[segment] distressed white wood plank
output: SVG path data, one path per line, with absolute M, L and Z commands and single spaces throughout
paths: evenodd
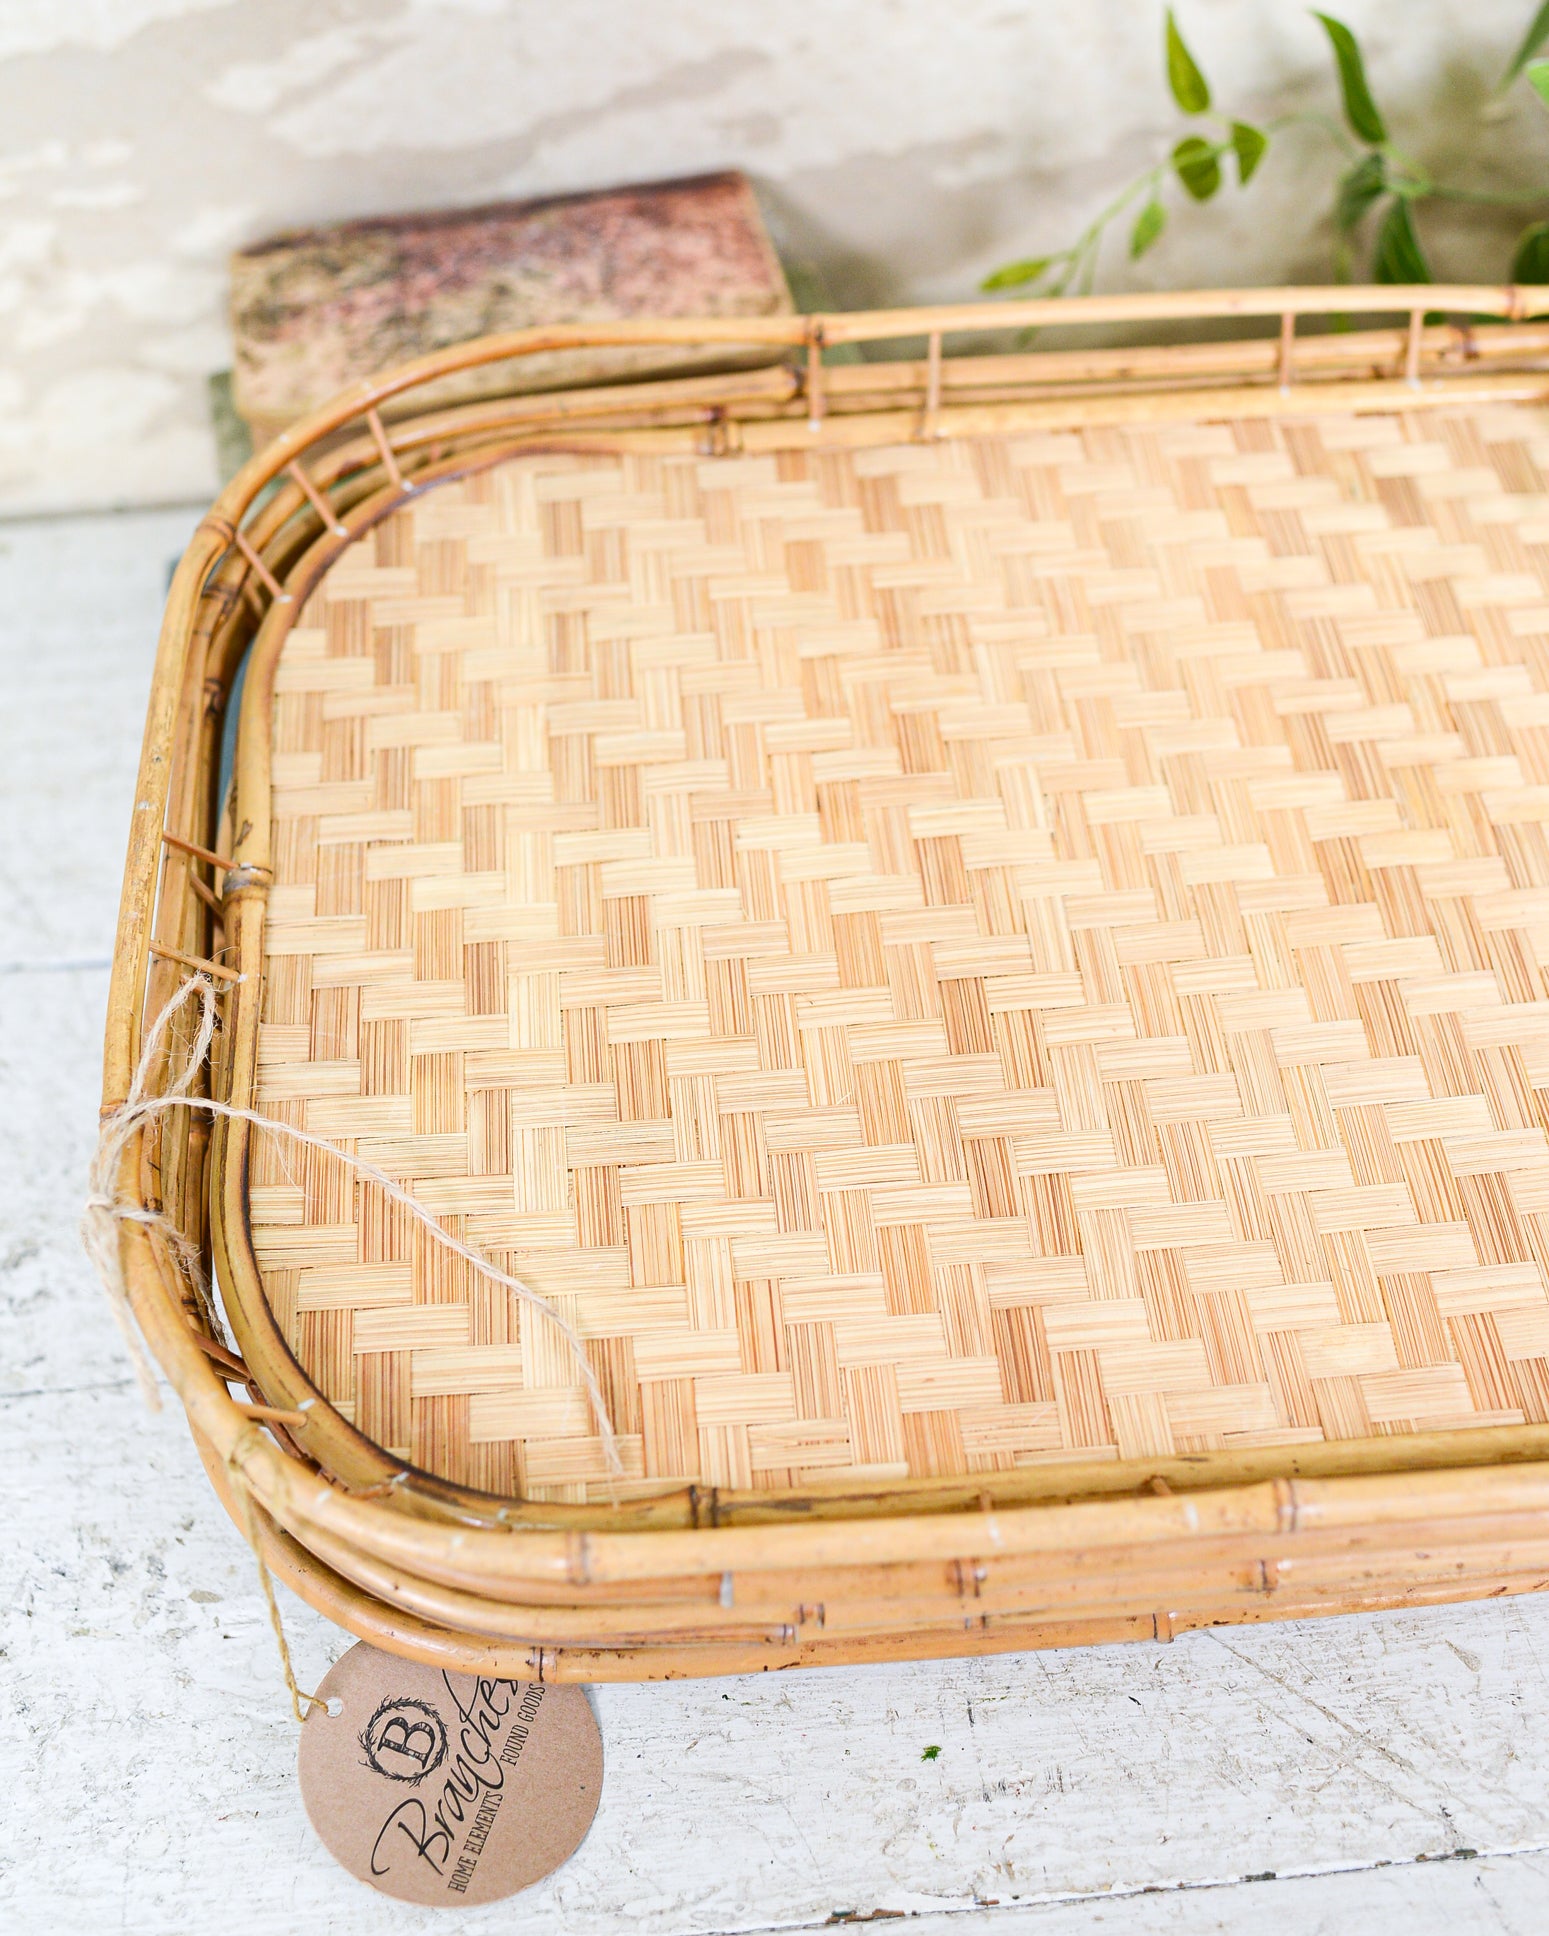
M 107 957 L 111 948 L 148 684 L 170 561 L 180 555 L 199 513 L 183 510 L 0 526 L 0 674 L 4 695 L 0 734 L 0 964 Z
M 978 1915 L 927 1914 L 906 1924 L 909 1936 L 962 1936 L 965 1923 L 989 1936 L 1351 1936 L 1351 1931 L 1390 1932 L 1411 1929 L 1423 1936 L 1445 1929 L 1447 1936 L 1542 1936 L 1549 1902 L 1549 1857 L 1541 1852 L 1302 1877 L 1282 1877 L 1226 1888 L 1186 1889 L 1138 1897 L 990 1910 Z
M 0 1469 L 7 1477 L 0 1559 L 1 1929 L 285 1936 L 462 1930 L 712 1932 L 820 1925 L 836 1911 L 912 1910 L 919 1935 L 1283 1930 L 1289 1936 L 1365 1927 L 1537 1932 L 1546 1868 L 1542 1851 L 1549 1777 L 1549 1599 L 1196 1635 L 1154 1646 L 595 1691 L 608 1759 L 603 1801 L 593 1832 L 572 1865 L 517 1903 L 449 1917 L 376 1899 L 336 1868 L 310 1834 L 293 1780 L 295 1743 L 250 1558 L 214 1502 L 176 1411 L 145 1415 L 73 1233 L 95 1116 L 103 973 L 96 970 L 0 976 Z M 36 933 L 65 958 L 91 953 L 109 928 L 128 792 L 62 820 L 49 868 L 14 850 L 20 827 L 0 792 L 0 840 L 39 908 Z M 135 743 L 139 699 L 96 705 L 88 670 L 73 690 L 32 681 L 24 705 L 0 711 L 0 774 L 19 747 L 38 761 L 50 728 L 26 710 L 64 698 Z M 315 1681 L 346 1643 L 336 1630 L 284 1596 L 300 1674 Z M 37 557 L 53 573 L 100 544 L 100 527 L 57 525 Z M 144 693 L 154 613 L 119 675 L 97 666 L 107 690 Z M 123 557 L 137 528 L 163 553 L 165 525 L 126 518 Z M 74 760 L 72 735 L 56 732 L 58 762 Z M 104 611 L 121 597 L 101 579 Z
M 73 1318 L 86 1287 L 77 1225 L 100 1090 L 101 1049 L 108 976 L 105 967 L 0 974 L 0 1394 L 127 1387 L 133 1376 L 116 1328 L 87 1307 L 83 1323 Z
M 1229 1882 L 1233 1877 L 1525 1847 L 1542 1840 L 1546 1766 L 1538 1659 L 1549 1640 L 1545 1607 L 1535 1603 L 1254 1632 L 1223 1650 L 1207 1635 L 1160 1647 L 596 1691 L 608 1762 L 602 1808 L 579 1857 L 521 1903 L 522 1928 L 536 1932 L 704 1932 L 821 1923 L 836 1911 L 963 1909 L 995 1897 L 983 1927 L 1044 1899 Z M 43 1900 L 66 1929 L 106 1921 L 134 1936 L 215 1926 L 235 1936 L 347 1926 L 352 1932 L 431 1931 L 443 1922 L 369 1897 L 319 1849 L 303 1817 L 293 1778 L 294 1740 L 248 1555 L 218 1516 L 176 1421 L 141 1421 L 130 1393 L 7 1407 L 3 1451 L 36 1432 L 38 1476 L 13 1506 L 3 1635 L 21 1721 L 37 1735 L 6 1754 L 7 1793 L 71 1797 L 69 1810 L 22 1811 L 13 1824 L 0 1918 Z M 1148 1897 L 1107 1906 L 1114 1927 L 1209 1928 L 1231 1891 L 1217 1888 L 1159 1913 Z M 301 1674 L 315 1677 L 341 1644 L 324 1624 L 286 1599 Z M 1414 1886 L 1423 1902 L 1463 1864 L 1429 1862 Z M 492 1911 L 455 1926 L 496 1928 Z

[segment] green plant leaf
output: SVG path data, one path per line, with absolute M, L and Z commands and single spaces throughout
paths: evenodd
M 1373 280 L 1383 284 L 1430 283 L 1433 278 L 1415 230 L 1409 202 L 1396 196 L 1391 203 L 1377 236 L 1372 265 Z
M 1163 231 L 1166 221 L 1166 212 L 1160 200 L 1153 195 L 1137 217 L 1131 232 L 1129 244 L 1129 253 L 1132 259 L 1138 258 L 1153 246 Z
M 1516 284 L 1549 284 L 1549 222 L 1540 222 L 1529 226 L 1519 238 L 1511 269 L 1511 281 Z
M 1512 60 L 1502 77 L 1499 88 L 1504 89 L 1516 79 L 1549 36 L 1549 0 L 1543 0 L 1528 28 Z
M 1247 123 L 1234 120 L 1231 124 L 1231 140 L 1237 161 L 1239 184 L 1245 188 L 1257 169 L 1267 149 L 1269 139 L 1261 130 Z
M 1168 82 L 1175 102 L 1185 113 L 1198 114 L 1208 110 L 1211 104 L 1211 94 L 1208 84 L 1188 49 L 1178 28 L 1173 11 L 1169 8 L 1166 15 L 1166 58 Z
M 1331 43 L 1339 71 L 1345 116 L 1352 129 L 1360 139 L 1374 145 L 1386 144 L 1388 138 L 1386 127 L 1369 90 L 1360 48 L 1351 30 L 1342 22 L 1327 14 L 1314 10 L 1314 16 L 1323 26 Z
M 1376 153 L 1369 153 L 1342 177 L 1339 183 L 1335 208 L 1336 223 L 1341 233 L 1347 235 L 1354 230 L 1375 201 L 1385 192 L 1387 186 L 1385 157 Z
M 1020 260 L 1005 265 L 992 272 L 981 281 L 980 289 L 985 292 L 1020 287 L 1039 281 L 1060 257 L 1050 255 Z
M 1183 139 L 1174 148 L 1171 159 L 1178 178 L 1191 197 L 1202 202 L 1211 198 L 1220 187 L 1222 178 L 1218 155 L 1212 143 L 1198 136 Z
M 1532 61 L 1526 69 L 1527 76 L 1531 85 L 1545 106 L 1549 108 L 1549 60 Z

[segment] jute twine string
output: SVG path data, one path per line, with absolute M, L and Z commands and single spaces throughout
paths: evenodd
M 505 1288 L 553 1325 L 564 1339 L 585 1388 L 611 1472 L 622 1477 L 623 1467 L 607 1405 L 578 1331 L 541 1294 L 447 1231 L 427 1208 L 385 1172 L 329 1140 L 253 1110 L 188 1093 L 210 1050 L 218 1018 L 215 986 L 208 976 L 194 974 L 182 983 L 151 1026 L 125 1102 L 105 1117 L 90 1174 L 81 1237 L 104 1283 L 152 1408 L 160 1408 L 149 1362 L 130 1311 L 116 1228 L 120 1222 L 135 1222 L 154 1228 L 165 1238 L 207 1301 L 202 1270 L 189 1242 L 164 1213 L 125 1201 L 117 1193 L 117 1179 L 128 1142 L 145 1123 L 181 1107 L 248 1124 L 333 1158 L 370 1183 L 419 1223 L 437 1244 L 465 1260 L 477 1273 Z M 162 1042 L 177 1015 L 195 997 L 200 1003 L 200 1022 L 183 1071 L 168 1089 L 152 1096 L 145 1092 Z
M 129 1142 L 144 1126 L 175 1109 L 187 1109 L 246 1123 L 333 1158 L 370 1183 L 421 1225 L 435 1243 L 465 1260 L 479 1274 L 500 1285 L 554 1326 L 566 1342 L 586 1391 L 611 1474 L 622 1477 L 623 1465 L 605 1399 L 578 1332 L 542 1295 L 450 1233 L 410 1192 L 380 1169 L 326 1139 L 256 1111 L 189 1093 L 209 1054 L 218 1022 L 217 991 L 210 977 L 196 972 L 180 985 L 150 1027 L 124 1103 L 105 1115 L 90 1172 L 81 1228 L 82 1241 L 102 1281 L 149 1408 L 161 1409 L 151 1362 L 133 1319 L 121 1255 L 118 1226 L 129 1221 L 150 1228 L 165 1242 L 192 1285 L 214 1333 L 214 1304 L 197 1250 L 164 1212 L 131 1202 L 119 1195 L 118 1178 Z M 273 1585 L 258 1533 L 255 1501 L 234 1449 L 226 1464 L 259 1577 L 295 1718 L 301 1723 L 312 1706 L 327 1706 L 297 1685 Z M 181 1074 L 160 1094 L 147 1093 L 161 1047 L 180 1012 L 197 999 L 199 1021 Z
M 226 1468 L 243 1520 L 243 1531 L 254 1557 L 270 1625 L 275 1639 L 283 1678 L 296 1722 L 301 1725 L 314 1707 L 328 1711 L 328 1702 L 317 1695 L 303 1690 L 297 1680 L 271 1573 L 264 1554 L 258 1527 L 256 1501 L 233 1453 L 226 1461 Z

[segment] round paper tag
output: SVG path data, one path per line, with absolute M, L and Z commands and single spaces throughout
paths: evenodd
M 300 1734 L 299 1777 L 307 1813 L 325 1845 L 348 1871 L 387 1894 L 419 1904 L 460 1906 L 502 1899 L 544 1878 L 568 1859 L 585 1837 L 597 1808 L 602 1778 L 602 1737 L 580 1688 L 459 1676 L 405 1661 L 360 1642 L 345 1654 L 321 1683 L 319 1698 L 343 1704 L 337 1715 L 313 1707 Z

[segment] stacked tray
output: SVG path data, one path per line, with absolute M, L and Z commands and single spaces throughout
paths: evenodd
M 1525 1590 L 1549 1577 L 1549 998 L 1549 435 L 1549 329 L 1427 326 L 1427 312 L 1520 317 L 1520 291 L 1288 291 L 525 333 L 447 351 L 340 399 L 255 458 L 205 519 L 173 586 L 151 704 L 110 1010 L 105 1105 L 122 1105 L 146 1049 L 153 1091 L 185 1079 L 233 1114 L 169 1106 L 127 1149 L 119 1187 L 213 1265 L 219 1308 L 155 1222 L 119 1226 L 131 1309 L 183 1401 L 213 1481 L 282 1577 L 353 1632 L 422 1659 L 553 1678 L 623 1678 L 1167 1635 L 1183 1627 Z M 415 412 L 414 392 L 462 366 L 634 337 L 793 352 L 772 368 Z M 942 357 L 944 338 L 994 326 L 1232 316 L 1280 319 L 1279 335 L 1204 346 Z M 189 1070 L 188 1006 L 159 1038 L 151 1023 L 190 976 L 220 1013 L 213 1060 Z M 1401 330 L 1297 336 L 1297 317 L 1400 314 Z M 826 345 L 915 340 L 923 356 L 825 366 Z

